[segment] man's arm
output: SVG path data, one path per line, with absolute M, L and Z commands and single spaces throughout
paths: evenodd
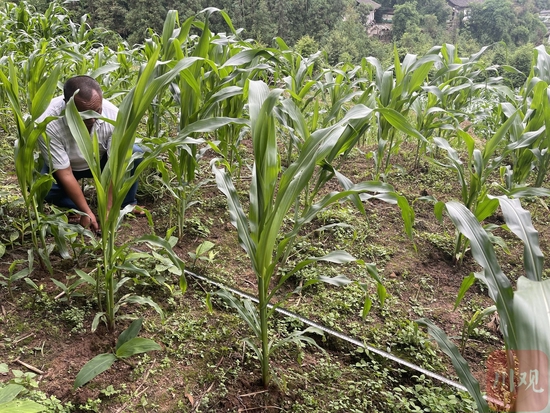
M 72 168 L 69 166 L 68 168 L 57 170 L 53 175 L 57 182 L 63 187 L 70 199 L 74 202 L 78 209 L 86 214 L 80 217 L 80 224 L 85 228 L 90 227 L 91 230 L 95 232 L 99 231 L 99 225 L 95 216 L 91 210 L 87 202 L 79 184 L 72 172 Z

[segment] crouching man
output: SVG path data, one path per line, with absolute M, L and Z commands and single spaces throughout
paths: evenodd
M 96 217 L 90 208 L 78 181 L 83 178 L 91 178 L 92 174 L 87 163 L 70 131 L 64 112 L 68 101 L 74 96 L 74 101 L 77 109 L 81 112 L 89 110 L 96 112 L 105 118 L 115 120 L 118 113 L 117 107 L 103 98 L 101 87 L 96 80 L 88 76 L 76 76 L 67 80 L 64 86 L 63 95 L 53 99 L 47 109 L 37 121 L 39 122 L 50 116 L 62 116 L 47 125 L 45 132 L 49 141 L 49 149 L 42 137 L 39 141 L 40 150 L 45 164 L 41 173 L 49 173 L 50 160 L 55 181 L 45 199 L 49 203 L 59 207 L 75 209 L 84 213 L 80 218 L 80 225 L 97 233 L 100 229 Z M 108 160 L 114 128 L 112 124 L 101 119 L 85 119 L 84 122 L 90 134 L 90 139 L 97 138 L 100 152 L 101 165 L 102 169 Z M 137 180 L 127 194 L 122 206 L 136 204 Z M 134 145 L 133 152 L 143 152 L 138 145 Z M 134 163 L 133 173 L 142 159 L 137 159 Z

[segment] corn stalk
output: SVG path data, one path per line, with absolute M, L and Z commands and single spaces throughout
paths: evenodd
M 20 101 L 19 81 L 16 67 L 12 59 L 8 59 L 7 75 L 0 69 L 0 80 L 3 90 L 7 95 L 17 127 L 17 143 L 15 153 L 15 166 L 18 181 L 26 209 L 34 251 L 38 254 L 42 266 L 53 272 L 49 259 L 48 245 L 46 241 L 46 231 L 42 224 L 42 217 L 43 201 L 51 186 L 53 179 L 51 175 L 40 175 L 41 168 L 35 157 L 38 140 L 45 130 L 46 126 L 53 118 L 49 118 L 37 125 L 36 121 L 47 107 L 57 89 L 57 82 L 60 76 L 61 66 L 57 64 L 46 77 L 44 65 L 38 66 L 30 77 L 35 80 L 29 85 L 29 92 L 25 100 L 28 106 L 29 116 L 24 116 Z
M 120 267 L 124 264 L 127 244 L 120 246 L 116 244 L 116 234 L 125 213 L 129 212 L 134 207 L 130 206 L 121 211 L 121 206 L 126 194 L 141 172 L 153 159 L 143 159 L 133 176 L 129 176 L 133 165 L 132 147 L 135 141 L 135 134 L 140 122 L 148 107 L 160 90 L 180 73 L 190 67 L 196 60 L 191 58 L 180 60 L 166 73 L 158 77 L 153 76 L 158 61 L 160 49 L 157 49 L 150 58 L 147 64 L 143 67 L 136 85 L 126 96 L 120 106 L 112 138 L 110 155 L 106 166 L 101 170 L 97 140 L 91 140 L 80 114 L 77 109 L 73 99 L 68 102 L 66 111 L 67 121 L 80 149 L 87 161 L 93 176 L 97 192 L 98 212 L 97 216 L 101 227 L 101 241 L 103 252 L 103 260 L 98 270 L 97 288 L 98 302 L 102 302 L 99 284 L 102 277 L 105 283 L 105 309 L 96 315 L 95 326 L 100 318 L 104 318 L 110 331 L 114 330 L 116 311 L 121 304 L 115 302 L 115 294 L 126 279 L 119 279 Z M 183 263 L 175 255 L 167 242 L 157 237 L 145 237 L 139 240 L 161 246 L 178 267 L 183 270 Z M 142 297 L 123 297 L 124 302 L 138 302 L 153 305 L 157 311 L 161 313 L 160 308 L 150 301 Z M 112 190 L 111 208 L 108 210 L 108 195 Z M 184 286 L 184 280 L 179 281 Z
M 278 345 L 269 338 L 268 324 L 274 309 L 268 309 L 268 304 L 277 297 L 277 293 L 285 281 L 298 270 L 311 263 L 322 260 L 335 263 L 357 261 L 344 251 L 336 251 L 323 257 L 309 259 L 299 263 L 290 271 L 283 275 L 273 287 L 272 282 L 283 257 L 287 255 L 293 239 L 304 225 L 309 222 L 321 211 L 333 204 L 349 197 L 355 198 L 362 192 L 376 192 L 391 199 L 392 187 L 378 182 L 372 182 L 353 185 L 343 191 L 330 193 L 314 204 L 295 209 L 294 227 L 286 233 L 282 232 L 284 220 L 291 208 L 296 208 L 296 200 L 302 197 L 318 165 L 328 156 L 340 137 L 350 128 L 348 118 L 328 128 L 315 131 L 304 144 L 297 160 L 281 172 L 278 155 L 275 108 L 280 104 L 281 89 L 270 90 L 263 81 L 249 81 L 248 90 L 251 130 L 254 154 L 253 174 L 249 192 L 250 209 L 247 216 L 243 209 L 230 175 L 225 171 L 213 166 L 218 187 L 227 197 L 231 219 L 238 232 L 240 244 L 247 253 L 256 276 L 259 302 L 257 315 L 244 307 L 233 304 L 251 327 L 260 343 L 260 348 L 247 341 L 260 358 L 263 384 L 267 386 L 271 378 L 269 358 Z M 377 280 L 376 272 L 371 268 L 370 274 Z

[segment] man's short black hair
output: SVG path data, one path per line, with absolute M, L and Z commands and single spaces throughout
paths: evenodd
M 84 75 L 80 75 L 71 78 L 66 81 L 64 85 L 64 99 L 67 103 L 77 90 L 79 90 L 78 95 L 81 100 L 85 101 L 89 101 L 92 97 L 94 92 L 97 92 L 101 97 L 102 93 L 101 87 L 98 82 L 93 78 L 89 76 Z

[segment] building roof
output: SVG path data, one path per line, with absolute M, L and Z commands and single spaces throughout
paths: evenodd
M 484 1 L 482 0 L 447 0 L 450 5 L 461 8 L 465 8 L 469 7 L 472 3 L 481 3 Z
M 381 7 L 381 5 L 372 0 L 357 0 L 358 3 L 364 4 L 370 6 L 375 10 Z

